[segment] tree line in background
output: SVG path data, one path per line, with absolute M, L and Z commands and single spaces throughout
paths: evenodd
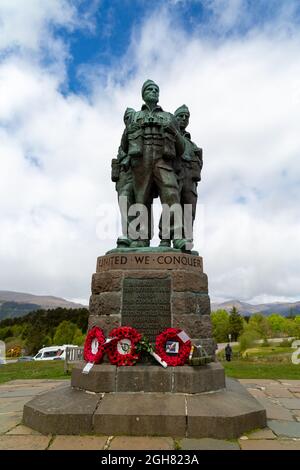
M 83 345 L 87 331 L 89 311 L 85 308 L 73 309 L 58 308 L 51 310 L 39 310 L 22 317 L 2 320 L 0 324 L 0 339 L 6 343 L 7 350 L 23 351 L 24 354 L 32 355 L 45 346 L 69 344 Z M 242 349 L 246 349 L 254 340 L 261 339 L 266 340 L 273 337 L 300 337 L 300 315 L 285 317 L 275 313 L 266 317 L 258 312 L 250 317 L 242 317 L 234 306 L 229 313 L 225 310 L 218 310 L 212 313 L 213 336 L 217 343 L 228 342 L 230 334 L 231 341 L 240 341 Z
M 49 310 L 39 310 L 32 312 L 25 316 L 11 319 L 5 319 L 0 322 L 0 340 L 6 342 L 6 351 L 23 351 L 23 354 L 30 355 L 34 355 L 43 347 L 54 345 L 72 344 L 77 345 L 83 345 L 87 329 L 89 312 L 88 309 L 83 308 L 73 309 L 58 308 Z
M 259 339 L 266 340 L 269 338 L 282 337 L 291 337 L 300 338 L 300 315 L 293 315 L 286 317 L 276 313 L 266 316 L 260 313 L 256 313 L 248 317 L 242 317 L 234 306 L 229 313 L 225 310 L 218 310 L 212 313 L 211 317 L 213 328 L 213 336 L 217 343 L 228 342 L 231 334 L 231 341 L 239 341 L 241 344 L 241 349 L 247 349 L 248 345 Z

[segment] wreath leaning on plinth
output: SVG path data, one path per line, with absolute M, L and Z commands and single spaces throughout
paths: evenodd
M 173 328 L 168 328 L 156 337 L 156 341 L 155 350 L 162 360 L 166 362 L 168 366 L 183 366 L 189 358 L 189 354 L 191 349 L 191 341 L 189 340 L 183 341 L 180 337 L 181 329 Z
M 107 355 L 111 364 L 119 366 L 131 366 L 135 364 L 140 358 L 141 353 L 137 351 L 137 346 L 143 336 L 135 329 L 131 327 L 125 326 L 116 328 L 111 331 L 109 336 L 111 339 L 106 348 Z
M 84 358 L 86 362 L 96 363 L 96 364 L 100 363 L 103 357 L 104 353 L 104 345 L 106 341 L 103 331 L 99 327 L 95 326 L 88 333 L 84 345 Z

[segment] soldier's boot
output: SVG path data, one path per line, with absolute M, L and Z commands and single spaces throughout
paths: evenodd
M 193 240 L 189 239 L 174 239 L 173 242 L 173 246 L 175 249 L 179 249 L 185 251 L 191 251 L 191 250 L 193 247 Z
M 150 245 L 150 241 L 148 240 L 135 240 L 134 242 L 133 240 L 130 246 L 130 248 L 136 248 L 149 247 Z
M 160 247 L 171 247 L 171 241 L 169 240 L 161 240 L 159 246 Z
M 129 238 L 125 236 L 122 236 L 117 239 L 117 248 L 127 248 L 131 246 L 132 240 Z

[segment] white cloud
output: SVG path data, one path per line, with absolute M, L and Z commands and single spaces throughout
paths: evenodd
M 110 178 L 110 160 L 116 154 L 122 130 L 122 113 L 127 106 L 138 108 L 141 104 L 140 86 L 147 77 L 157 80 L 161 89 L 161 105 L 172 112 L 183 103 L 189 105 L 191 113 L 190 130 L 193 138 L 204 150 L 203 180 L 199 186 L 199 202 L 204 204 L 204 241 L 195 233 L 196 247 L 204 258 L 204 264 L 209 277 L 211 298 L 238 298 L 246 300 L 263 298 L 299 298 L 300 272 L 299 238 L 300 154 L 299 126 L 300 118 L 300 82 L 299 33 L 285 34 L 286 17 L 282 20 L 280 34 L 268 29 L 256 30 L 242 39 L 228 39 L 216 44 L 213 40 L 183 32 L 170 14 L 162 10 L 159 15 L 149 18 L 132 40 L 128 53 L 115 69 L 109 70 L 106 82 L 96 77 L 103 76 L 103 70 L 88 70 L 93 91 L 89 97 L 60 94 L 64 76 L 60 69 L 44 68 L 34 54 L 15 52 L 0 63 L 0 162 L 0 284 L 3 289 L 50 294 L 74 298 L 88 298 L 90 277 L 95 267 L 96 257 L 113 247 L 115 240 L 99 240 L 96 231 L 99 226 L 97 212 L 101 201 L 115 205 L 116 198 Z M 16 19 L 8 17 L 9 4 L 17 4 L 17 2 L 1 2 L 0 18 L 5 20 L 8 36 L 0 47 L 9 47 L 15 44 L 38 52 L 41 38 L 55 40 L 48 21 L 71 27 L 75 24 L 76 12 L 73 8 L 61 12 L 61 1 L 42 2 L 46 7 L 32 18 L 25 15 L 23 28 L 18 34 L 12 32 Z M 238 2 L 233 2 L 222 21 L 230 25 L 239 20 Z M 16 11 L 19 23 L 26 9 L 18 7 Z M 130 80 L 125 80 L 129 70 L 135 71 Z
M 214 27 L 219 30 L 220 33 L 223 33 L 231 29 L 241 18 L 245 18 L 244 14 L 246 9 L 246 4 L 244 0 L 202 0 L 203 5 L 207 8 L 212 11 L 212 22 L 214 23 Z
M 1 0 L 0 7 L 0 49 L 4 50 L 18 47 L 22 50 L 30 49 L 32 51 L 37 51 L 46 45 L 45 39 L 55 40 L 50 28 L 54 25 L 73 28 L 76 22 L 76 9 L 66 0 L 53 0 L 49 1 L 31 0 Z

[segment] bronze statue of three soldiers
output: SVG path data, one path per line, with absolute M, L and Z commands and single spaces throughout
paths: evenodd
M 162 214 L 159 225 L 160 247 L 170 247 L 172 242 L 174 248 L 184 251 L 189 251 L 193 245 L 193 224 L 195 217 L 197 201 L 197 185 L 201 178 L 202 160 L 202 149 L 197 147 L 186 130 L 189 123 L 190 112 L 186 105 L 179 107 L 173 114 L 164 111 L 158 103 L 159 99 L 159 86 L 151 80 L 147 80 L 142 87 L 142 95 L 144 102 L 140 111 L 136 111 L 131 108 L 127 108 L 124 115 L 125 128 L 122 136 L 117 158 L 112 160 L 112 181 L 116 182 L 116 186 L 121 214 L 122 224 L 122 236 L 118 238 L 117 244 L 118 248 L 130 248 L 149 247 L 153 235 L 152 210 L 153 199 L 159 196 L 162 206 Z

